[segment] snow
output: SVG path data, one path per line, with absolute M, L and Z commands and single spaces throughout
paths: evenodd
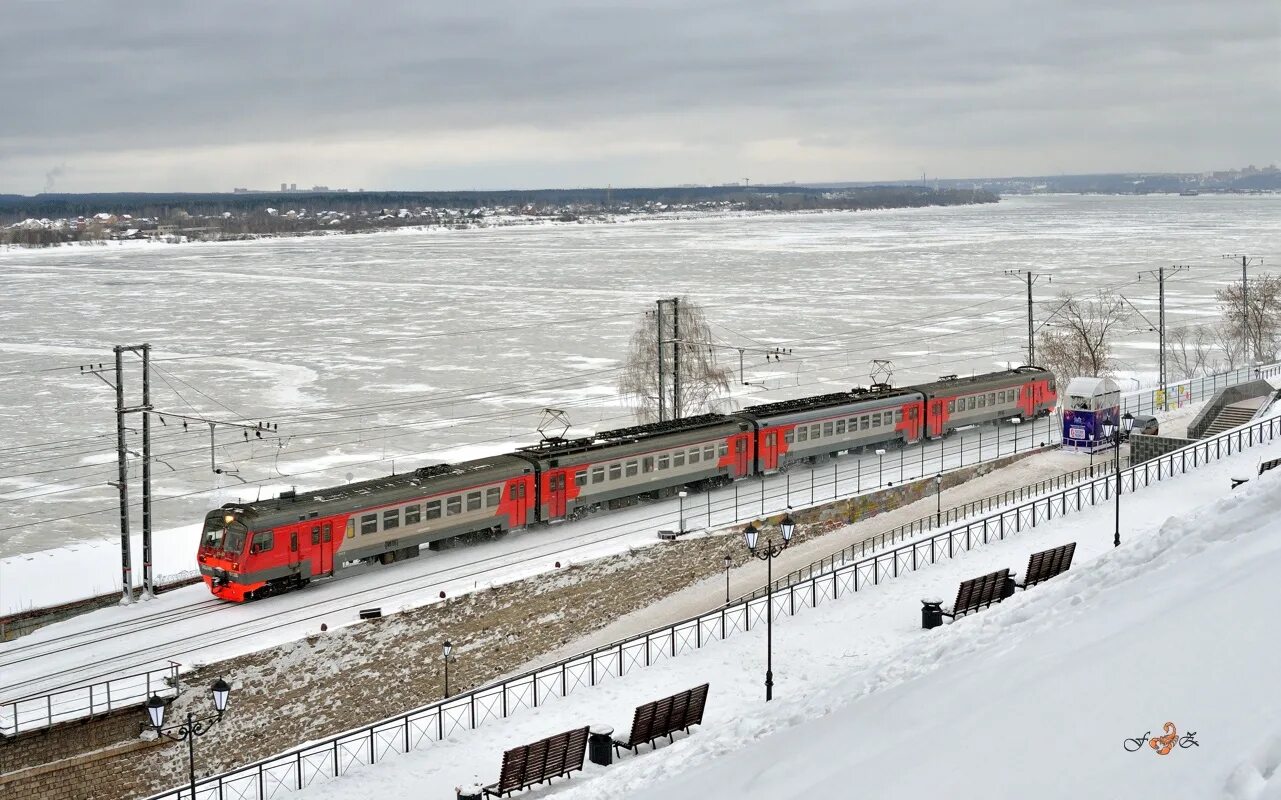
M 589 764 L 583 773 L 523 796 L 736 799 L 799 797 L 1185 797 L 1254 800 L 1281 797 L 1281 724 L 1268 697 L 1281 647 L 1274 635 L 1281 582 L 1281 471 L 1270 472 L 1233 491 L 1228 478 L 1252 471 L 1259 459 L 1281 457 L 1281 443 L 1273 443 L 1149 487 L 1122 499 L 1122 547 L 1111 547 L 1113 506 L 1105 504 L 790 617 L 779 617 L 774 633 L 775 701 L 763 703 L 764 633 L 759 629 L 571 694 L 514 716 L 306 790 L 297 796 L 311 800 L 375 795 L 385 800 L 448 796 L 459 784 L 495 780 L 504 750 L 578 725 L 603 724 L 624 730 L 636 705 L 708 681 L 711 685 L 704 726 L 604 768 Z M 920 630 L 919 597 L 953 596 L 959 581 L 1003 566 L 1021 570 L 1030 553 L 1069 541 L 1079 542 L 1071 572 L 935 631 Z M 1199 743 L 1161 756 L 1148 746 L 1129 753 L 1124 740 L 1161 732 L 1167 720 Z

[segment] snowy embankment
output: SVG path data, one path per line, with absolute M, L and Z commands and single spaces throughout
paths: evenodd
M 1281 457 L 1281 443 L 1241 454 L 1122 498 L 1122 548 L 1111 548 L 1113 509 L 1108 503 L 799 615 L 780 619 L 774 634 L 775 702 L 763 703 L 764 633 L 758 629 L 592 689 L 587 688 L 496 725 L 461 733 L 417 753 L 356 771 L 303 794 L 310 798 L 444 798 L 464 782 L 496 780 L 503 750 L 582 724 L 605 723 L 624 733 L 635 705 L 708 681 L 711 685 L 705 724 L 689 735 L 604 768 L 589 764 L 584 773 L 523 796 L 679 798 L 879 797 L 1179 797 L 1249 799 L 1281 797 L 1281 723 L 1269 698 L 1281 647 L 1275 635 L 1281 571 L 1281 471 L 1265 474 L 1233 492 L 1228 479 L 1252 474 L 1260 458 Z M 959 581 L 1002 567 L 1022 570 L 1030 553 L 1070 541 L 1079 542 L 1072 572 L 936 631 L 920 630 L 920 596 L 954 596 Z M 1161 734 L 1167 721 L 1198 742 L 1161 755 L 1146 744 L 1126 750 L 1126 740 Z

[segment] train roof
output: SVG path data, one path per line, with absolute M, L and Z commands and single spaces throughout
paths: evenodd
M 676 420 L 672 420 L 601 432 L 592 436 L 569 440 L 551 439 L 537 445 L 520 448 L 520 452 L 536 457 L 557 457 L 604 448 L 641 442 L 661 436 L 696 431 L 720 425 L 740 424 L 734 419 L 721 414 L 705 414 Z
M 1031 366 L 1022 366 L 1012 369 L 961 377 L 957 376 L 944 376 L 935 381 L 918 385 L 914 387 L 931 396 L 939 393 L 957 389 L 984 387 L 990 385 L 1009 385 L 1012 379 L 1024 380 L 1033 376 L 1049 376 L 1048 371 L 1041 367 Z
M 906 396 L 914 393 L 914 387 L 904 388 L 896 388 L 882 385 L 870 388 L 856 388 L 849 391 L 818 396 L 793 399 L 746 407 L 737 413 L 750 418 L 772 417 L 781 414 L 840 406 L 858 402 L 871 401 Z
M 297 521 L 299 517 L 327 516 L 423 495 L 465 488 L 488 481 L 529 472 L 532 468 L 528 462 L 515 456 L 503 454 L 454 464 L 438 464 L 422 467 L 412 471 L 303 493 L 286 491 L 277 496 L 246 503 L 227 503 L 222 509 L 236 509 L 254 519 L 256 525 L 268 520 L 274 525 Z

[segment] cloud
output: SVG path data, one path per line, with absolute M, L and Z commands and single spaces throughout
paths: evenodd
M 7 7 L 0 39 L 0 92 L 26 101 L 0 125 L 0 191 L 33 191 L 48 182 L 49 162 L 75 161 L 74 179 L 56 174 L 60 190 L 163 189 L 211 190 L 291 181 L 367 187 L 431 188 L 644 183 L 733 180 L 880 179 L 919 174 L 962 175 L 1122 169 L 1197 169 L 1273 160 L 1281 121 L 1281 18 L 1273 0 L 1074 2 L 763 2 L 759 0 L 602 4 L 577 0 L 436 5 L 407 0 L 315 4 L 237 0 L 195 5 L 139 0 L 123 15 L 115 4 L 19 2 Z

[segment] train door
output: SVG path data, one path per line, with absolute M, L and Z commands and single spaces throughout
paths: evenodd
M 748 444 L 750 438 L 748 434 L 742 434 L 734 437 L 733 441 L 734 461 L 736 472 L 739 477 L 750 474 L 749 461 L 750 454 Z
M 314 562 L 313 574 L 322 575 L 329 574 L 333 568 L 333 556 L 332 525 L 329 521 L 319 525 L 313 525 L 311 531 L 312 551 Z
M 565 516 L 567 509 L 566 472 L 553 472 L 548 479 L 548 495 L 549 519 L 557 519 Z
M 289 529 L 288 533 L 289 537 L 289 543 L 288 562 L 291 570 L 296 570 L 300 561 L 299 544 L 300 527 L 294 527 Z

